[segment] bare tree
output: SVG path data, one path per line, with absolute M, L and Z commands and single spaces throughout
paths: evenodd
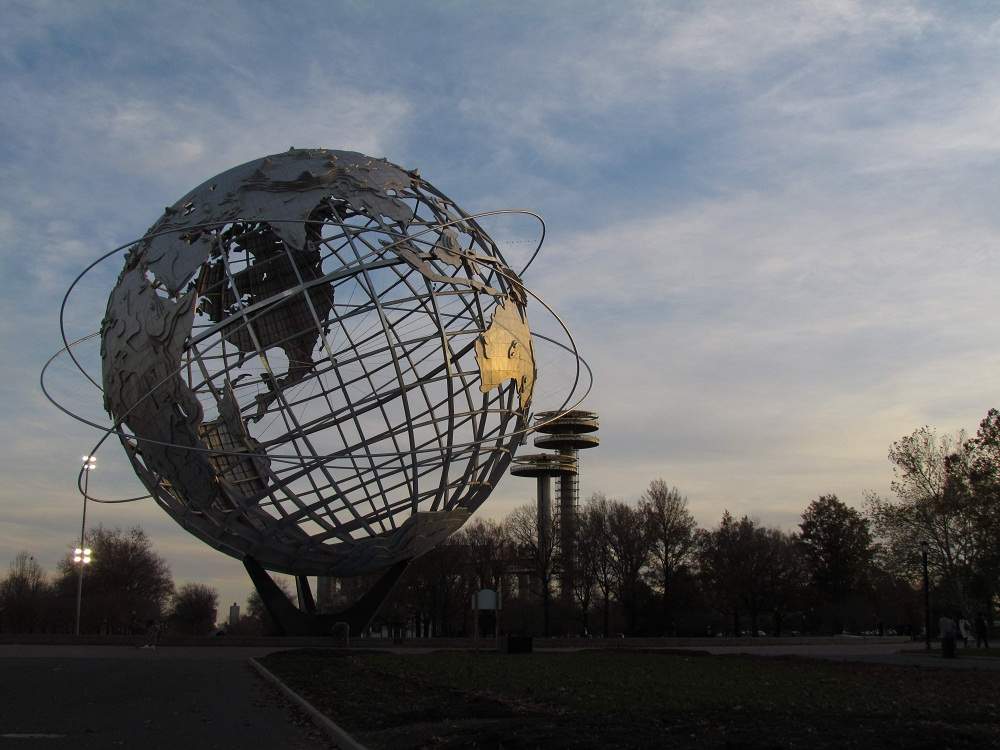
M 187 635 L 207 635 L 214 630 L 217 618 L 218 594 L 214 588 L 200 583 L 186 583 L 179 588 L 172 598 L 169 620 L 172 629 L 179 633 Z
M 952 460 L 949 465 L 948 495 L 955 500 L 963 519 L 963 527 L 967 530 L 970 555 L 968 590 L 970 597 L 976 599 L 978 610 L 988 612 L 992 620 L 993 603 L 1000 597 L 1000 410 L 991 408 L 980 424 L 976 437 L 969 441 L 959 456 L 968 458 L 967 462 Z
M 636 633 L 638 617 L 638 598 L 643 570 L 648 562 L 650 554 L 650 537 L 640 511 L 620 501 L 612 501 L 609 505 L 607 529 L 607 541 L 610 548 L 616 586 L 618 597 L 625 609 L 630 633 Z
M 460 533 L 449 539 L 444 543 L 416 561 L 426 580 L 425 585 L 431 615 L 428 635 L 456 635 L 467 630 L 469 611 L 469 592 L 475 588 L 473 580 L 476 574 L 470 572 L 470 546 L 466 542 L 464 534 Z
M 671 622 L 670 611 L 671 581 L 676 572 L 689 563 L 695 543 L 694 534 L 696 522 L 687 508 L 687 499 L 681 495 L 677 488 L 668 486 L 661 478 L 651 482 L 649 488 L 640 499 L 639 506 L 646 527 L 658 585 L 662 586 L 661 613 L 663 627 L 668 628 Z
M 842 630 L 844 601 L 848 595 L 861 589 L 869 577 L 874 554 L 868 521 L 856 510 L 846 505 L 834 495 L 824 495 L 811 502 L 802 515 L 800 539 L 811 583 L 822 599 L 833 606 L 834 632 Z
M 548 637 L 550 630 L 550 611 L 554 565 L 558 555 L 558 514 L 550 511 L 547 518 L 540 518 L 535 506 L 528 504 L 516 508 L 505 520 L 504 525 L 512 543 L 533 562 L 532 575 L 538 582 L 539 590 L 543 603 L 543 634 Z
M 0 583 L 0 612 L 5 628 L 14 632 L 32 632 L 45 626 L 46 607 L 49 592 L 44 571 L 34 558 L 27 551 L 20 551 L 10 564 L 8 575 Z
M 732 617 L 733 635 L 738 636 L 740 632 L 740 612 L 746 611 L 748 603 L 753 607 L 756 601 L 754 591 L 752 537 L 755 523 L 745 516 L 738 521 L 726 510 L 718 527 L 713 530 L 701 530 L 698 534 L 698 552 L 697 563 L 704 590 L 719 611 Z M 751 619 L 755 619 L 755 613 L 751 610 Z
M 508 564 L 512 555 L 512 540 L 505 525 L 491 520 L 477 519 L 462 530 L 462 539 L 468 548 L 469 558 L 476 580 L 476 588 L 491 588 L 499 590 Z
M 799 538 L 795 533 L 787 533 L 777 528 L 761 528 L 758 533 L 758 540 L 762 548 L 762 563 L 759 567 L 758 573 L 761 585 L 762 603 L 771 612 L 773 635 L 780 637 L 786 614 L 801 602 L 808 573 L 805 563 Z
M 590 555 L 594 580 L 602 598 L 603 628 L 602 635 L 608 638 L 610 627 L 610 600 L 615 588 L 615 560 L 609 539 L 609 525 L 611 501 L 602 493 L 594 493 L 585 505 L 580 524 L 586 535 L 580 542 L 589 546 L 589 550 L 586 554 Z
M 165 560 L 154 551 L 149 537 L 139 526 L 126 530 L 99 526 L 90 530 L 87 535 L 88 546 L 93 549 L 93 561 L 86 569 L 84 583 L 84 604 L 81 618 L 84 628 L 95 633 L 99 628 L 114 633 L 128 632 L 150 620 L 160 620 L 173 590 L 172 576 Z M 75 596 L 77 569 L 68 554 L 59 564 L 60 576 L 57 585 L 64 595 Z
M 260 634 L 269 635 L 280 632 L 278 627 L 268 612 L 263 600 L 256 588 L 251 588 L 246 601 L 246 615 L 247 623 L 241 622 L 251 634 Z M 287 578 L 275 576 L 273 580 L 278 587 L 290 600 L 294 600 L 295 594 Z
M 975 554 L 975 536 L 968 527 L 968 519 L 963 512 L 960 493 L 950 491 L 958 486 L 948 476 L 968 472 L 970 446 L 961 432 L 954 436 L 939 436 L 932 428 L 925 426 L 892 444 L 889 455 L 895 477 L 891 487 L 897 499 L 888 500 L 874 493 L 867 494 L 867 513 L 881 546 L 882 562 L 886 567 L 912 580 L 919 580 L 921 543 L 926 541 L 930 547 L 929 561 L 932 577 L 942 585 L 957 606 L 969 612 L 963 576 Z
M 576 568 L 574 572 L 572 596 L 574 602 L 579 608 L 582 627 L 585 634 L 589 632 L 589 619 L 590 611 L 598 583 L 598 579 L 602 557 L 607 559 L 608 580 L 609 586 L 606 593 L 610 594 L 610 555 L 606 554 L 606 547 L 602 533 L 602 525 L 592 506 L 588 503 L 578 515 L 575 530 Z

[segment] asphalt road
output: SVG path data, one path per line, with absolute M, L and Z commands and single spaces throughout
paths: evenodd
M 91 647 L 48 656 L 35 652 L 9 656 L 12 647 L 0 648 L 0 748 L 73 748 L 79 750 L 95 748 L 141 748 L 145 750 L 255 749 L 280 750 L 320 749 L 333 747 L 309 720 L 252 671 L 245 654 L 211 653 L 203 649 L 149 650 Z

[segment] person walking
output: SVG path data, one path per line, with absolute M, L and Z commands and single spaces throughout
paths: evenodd
M 976 647 L 979 648 L 981 643 L 984 648 L 988 649 L 990 648 L 988 640 L 989 630 L 984 614 L 981 612 L 977 612 L 975 619 L 975 623 Z
M 968 648 L 968 643 L 971 632 L 971 626 L 969 622 L 965 617 L 960 615 L 958 622 L 958 626 L 959 636 L 963 642 L 963 648 Z
M 140 648 L 156 650 L 160 629 L 158 621 L 154 619 L 148 619 L 146 627 L 146 643 Z
M 955 658 L 956 639 L 958 631 L 955 621 L 947 615 L 942 615 L 939 620 L 939 633 L 943 658 Z

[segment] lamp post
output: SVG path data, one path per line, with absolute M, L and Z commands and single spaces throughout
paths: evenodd
M 91 455 L 82 456 L 83 486 L 84 490 L 82 519 L 81 523 L 80 544 L 74 551 L 73 561 L 78 565 L 78 581 L 76 605 L 75 635 L 80 636 L 80 626 L 83 578 L 85 565 L 91 563 L 91 550 L 85 546 L 84 540 L 89 481 L 89 473 L 96 468 L 96 457 Z
M 920 543 L 922 554 L 923 588 L 924 596 L 925 622 L 925 651 L 931 651 L 931 624 L 930 601 L 929 587 L 928 560 L 929 543 L 925 540 Z

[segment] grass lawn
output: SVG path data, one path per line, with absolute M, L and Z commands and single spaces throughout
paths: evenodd
M 967 653 L 965 649 L 961 649 L 958 653 L 959 656 L 984 657 L 1000 657 L 1000 648 L 992 648 L 988 649 L 969 649 Z
M 263 663 L 371 748 L 652 748 L 1000 748 L 1000 673 L 744 656 L 695 656 L 626 652 L 591 652 L 520 655 L 449 653 L 402 655 L 303 650 L 271 654 Z
M 972 647 L 967 648 L 963 647 L 959 647 L 956 651 L 957 658 L 973 658 L 986 657 L 991 658 L 1000 657 L 1000 648 L 980 649 Z M 942 657 L 940 646 L 935 643 L 935 647 L 927 654 L 933 657 Z M 904 654 L 923 654 L 926 652 L 910 649 L 897 652 Z

